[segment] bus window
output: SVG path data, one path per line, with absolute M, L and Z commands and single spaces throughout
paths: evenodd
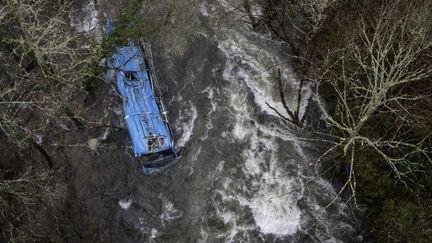
M 130 81 L 134 80 L 138 80 L 138 76 L 136 72 L 125 72 L 125 74 L 126 80 Z

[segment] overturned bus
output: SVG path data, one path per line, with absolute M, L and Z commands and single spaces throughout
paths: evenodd
M 174 161 L 178 158 L 174 145 L 174 141 L 172 131 L 168 121 L 167 112 L 162 99 L 161 89 L 156 78 L 150 43 L 140 40 L 136 42 L 131 41 L 126 45 L 115 47 L 115 51 L 111 58 L 106 59 L 106 63 L 113 73 L 117 84 L 117 88 L 123 100 L 125 120 L 130 136 L 134 150 L 135 156 L 139 157 L 144 173 L 150 173 L 157 172 L 158 170 Z

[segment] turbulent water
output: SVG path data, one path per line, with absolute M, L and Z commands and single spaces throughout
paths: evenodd
M 319 176 L 319 168 L 308 166 L 315 158 L 313 145 L 298 140 L 294 130 L 282 124 L 274 112 L 267 107 L 266 102 L 278 109 L 282 110 L 272 78 L 272 66 L 276 62 L 283 63 L 283 75 L 290 104 L 294 106 L 296 88 L 298 83 L 284 50 L 284 45 L 261 33 L 253 32 L 248 24 L 227 13 L 230 7 L 222 1 L 215 2 L 200 4 L 200 19 L 204 26 L 190 45 L 182 58 L 165 62 L 159 57 L 160 63 L 156 63 L 160 79 L 164 79 L 168 86 L 167 103 L 175 132 L 176 141 L 182 156 L 179 162 L 159 175 L 146 176 L 136 170 L 130 157 L 130 146 L 123 146 L 123 150 L 128 156 L 117 158 L 112 174 L 131 174 L 113 179 L 114 191 L 110 194 L 111 204 L 106 207 L 113 211 L 107 214 L 97 213 L 101 217 L 114 218 L 112 225 L 116 234 L 111 238 L 128 242 L 144 241 L 171 242 L 288 242 L 292 241 L 321 242 L 345 242 L 360 241 L 357 221 L 343 201 L 337 200 L 330 206 L 326 207 L 335 198 L 337 193 L 330 183 Z M 89 16 L 81 27 L 84 31 L 91 30 L 92 16 L 96 17 L 94 5 L 90 5 Z M 129 144 L 127 134 L 123 131 L 117 144 Z M 116 107 L 107 112 L 119 112 L 120 106 L 118 102 Z

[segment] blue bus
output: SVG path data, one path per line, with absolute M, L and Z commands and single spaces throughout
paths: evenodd
M 174 141 L 172 131 L 168 121 L 167 112 L 162 99 L 162 93 L 155 74 L 150 43 L 139 40 L 139 42 L 129 41 L 128 45 L 121 46 L 117 46 L 112 57 L 107 59 L 107 66 L 114 71 L 114 76 L 117 83 L 117 89 L 123 100 L 125 120 L 130 136 L 134 150 L 135 156 L 140 158 L 141 164 L 145 173 L 152 173 L 169 164 L 178 158 L 174 145 Z

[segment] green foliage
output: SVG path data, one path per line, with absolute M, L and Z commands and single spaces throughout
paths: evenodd
M 117 45 L 126 45 L 130 39 L 132 40 L 141 38 L 146 36 L 145 22 L 140 11 L 144 0 L 132 0 L 128 2 L 126 7 L 119 9 L 119 15 L 113 22 L 113 29 L 111 33 L 104 35 L 101 43 L 93 43 L 89 49 L 91 50 L 91 60 L 83 66 L 82 70 L 83 76 L 82 83 L 84 90 L 91 91 L 95 89 L 101 81 L 100 74 L 107 70 L 106 68 L 98 66 L 98 62 L 103 58 L 108 57 L 112 55 Z
M 410 188 L 405 187 L 403 184 L 394 180 L 394 176 L 389 171 L 385 164 L 378 158 L 368 151 L 363 151 L 358 157 L 356 172 L 357 189 L 356 194 L 361 204 L 366 207 L 367 233 L 367 238 L 376 240 L 376 242 L 432 242 L 432 232 L 430 223 L 432 219 L 432 207 L 430 207 L 432 200 L 432 179 L 430 173 L 432 168 L 425 166 L 426 173 L 418 172 L 415 175 L 415 183 L 410 184 Z
M 83 129 L 84 128 L 84 124 L 75 116 L 75 114 L 70 106 L 66 104 L 63 104 L 62 106 L 62 110 L 66 115 L 66 116 L 70 118 L 79 129 Z
M 380 200 L 386 197 L 391 193 L 394 188 L 394 180 L 392 175 L 387 172 L 386 168 L 381 168 L 376 165 L 376 161 L 374 161 L 371 157 L 369 161 L 365 158 L 365 160 L 359 162 L 360 166 L 356 169 L 357 173 L 356 177 L 358 185 L 357 190 L 357 194 L 362 198 L 364 202 L 372 204 L 376 200 Z
M 92 91 L 96 89 L 100 83 L 101 83 L 102 79 L 100 76 L 102 73 L 106 71 L 106 67 L 100 67 L 98 64 L 100 60 L 104 57 L 102 53 L 102 49 L 99 48 L 101 47 L 95 46 L 95 47 L 91 49 L 95 51 L 90 58 L 88 63 L 87 63 L 80 69 L 82 81 L 81 83 L 84 90 L 88 91 Z
M 108 38 L 108 42 L 112 41 L 116 44 L 120 45 L 123 44 L 127 44 L 128 39 L 135 39 L 140 38 L 146 35 L 146 27 L 150 29 L 150 26 L 146 25 L 144 21 L 143 15 L 141 13 L 142 5 L 145 0 L 133 0 L 129 2 L 127 8 L 121 9 L 118 17 L 113 24 L 113 31 Z
M 432 242 L 432 233 L 430 224 L 432 217 L 432 208 L 429 206 L 432 202 L 431 198 L 425 199 L 418 198 L 417 200 L 407 193 L 395 193 L 395 196 L 387 196 L 381 200 L 375 200 L 373 205 L 369 205 L 369 209 L 366 216 L 368 221 L 368 228 L 371 236 L 379 242 Z

